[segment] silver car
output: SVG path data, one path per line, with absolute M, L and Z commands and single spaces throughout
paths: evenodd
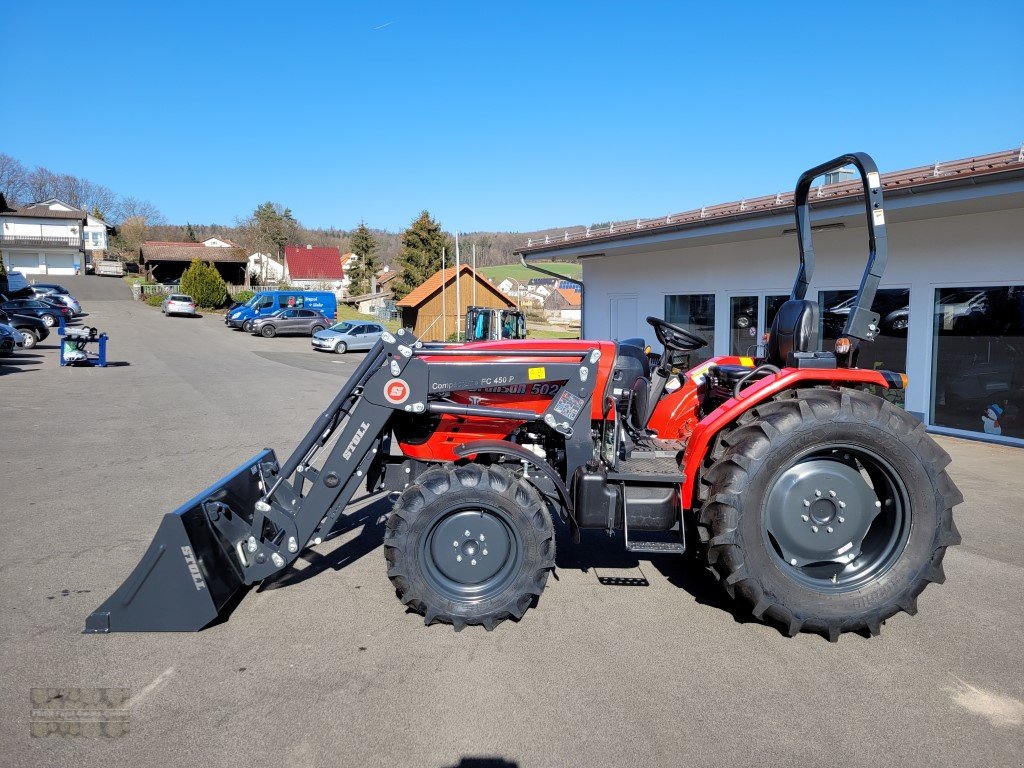
M 75 316 L 83 315 L 83 310 L 81 304 L 76 298 L 66 291 L 58 290 L 55 287 L 34 285 L 31 288 L 37 298 L 58 302 L 69 308 Z
M 351 350 L 370 350 L 386 329 L 377 323 L 358 321 L 342 321 L 325 330 L 313 334 L 311 341 L 313 349 L 341 353 Z
M 330 321 L 318 311 L 292 308 L 280 310 L 270 316 L 253 320 L 251 328 L 252 334 L 270 338 L 280 334 L 315 334 L 322 331 L 329 325 Z
M 163 300 L 161 307 L 161 311 L 168 316 L 175 314 L 182 314 L 192 316 L 196 315 L 196 305 L 194 299 L 188 295 L 180 294 L 172 294 Z

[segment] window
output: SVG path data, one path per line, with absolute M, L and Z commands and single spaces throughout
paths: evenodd
M 256 302 L 252 304 L 252 307 L 257 310 L 264 309 L 273 306 L 273 297 L 268 295 L 263 296 L 258 298 Z
M 907 342 L 907 331 L 909 323 L 909 289 L 878 289 L 871 309 L 880 315 L 880 332 L 874 342 L 866 342 L 862 344 L 857 364 L 860 368 L 889 370 L 902 373 L 906 372 Z M 856 297 L 856 290 L 820 291 L 818 297 L 821 313 L 819 322 L 820 338 L 819 348 L 826 351 L 833 351 L 835 341 L 842 333 Z M 880 390 L 876 393 L 902 406 L 904 402 L 904 390 Z
M 282 307 L 295 308 L 301 308 L 304 304 L 304 297 L 300 294 L 289 294 L 280 296 L 280 304 Z
M 707 340 L 710 345 L 690 354 L 690 365 L 694 366 L 708 359 L 713 355 L 714 342 L 715 294 L 692 294 L 690 295 L 666 295 L 665 300 L 665 310 L 664 317 L 667 322 L 681 327 Z
M 935 425 L 1024 440 L 1024 285 L 1009 286 L 937 289 L 934 296 L 931 423 Z
M 758 306 L 759 302 L 757 296 L 735 296 L 730 298 L 730 347 L 729 354 L 740 356 L 753 356 L 757 354 L 758 334 Z

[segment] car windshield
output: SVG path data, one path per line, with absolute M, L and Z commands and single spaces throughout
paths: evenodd
M 336 324 L 331 327 L 331 330 L 344 333 L 348 333 L 355 327 L 354 323 L 348 321 L 344 321 Z
M 192 302 L 192 297 L 185 295 L 171 295 L 168 300 L 190 303 Z

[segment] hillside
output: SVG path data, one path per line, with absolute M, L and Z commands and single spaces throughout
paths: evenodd
M 523 266 L 519 263 L 482 267 L 478 270 L 496 284 L 502 282 L 506 277 L 526 283 L 530 278 L 542 278 L 546 276 Z M 581 274 L 581 266 L 577 263 L 542 262 L 538 262 L 538 266 L 572 278 L 579 278 Z

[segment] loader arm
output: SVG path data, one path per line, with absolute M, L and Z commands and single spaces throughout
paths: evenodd
M 558 350 L 517 348 L 515 342 L 483 348 L 425 345 L 404 329 L 395 335 L 385 332 L 281 467 L 272 451 L 263 452 L 165 518 L 151 546 L 129 579 L 87 619 L 85 632 L 136 631 L 184 631 L 201 629 L 222 613 L 245 586 L 255 584 L 288 567 L 310 543 L 318 544 L 329 534 L 384 449 L 395 412 L 414 414 L 447 414 L 522 422 L 540 421 L 563 436 L 574 463 L 588 461 L 593 451 L 590 429 L 591 406 L 601 352 L 587 347 Z M 507 384 L 568 381 L 543 411 L 456 403 L 447 398 L 450 393 Z

